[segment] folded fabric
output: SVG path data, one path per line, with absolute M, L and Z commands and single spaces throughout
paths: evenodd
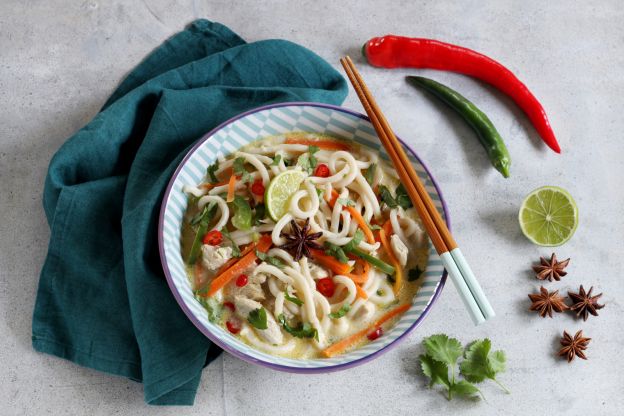
M 48 252 L 41 274 L 33 318 L 32 343 L 36 350 L 68 359 L 78 364 L 143 382 L 146 403 L 163 405 L 189 405 L 193 403 L 203 367 L 219 354 L 220 350 L 201 334 L 179 308 L 166 283 L 158 254 L 157 219 L 164 190 L 174 170 L 195 141 L 220 123 L 246 110 L 265 104 L 290 101 L 312 101 L 340 104 L 346 96 L 346 82 L 329 64 L 307 49 L 284 40 L 270 40 L 247 43 L 223 25 L 205 20 L 198 20 L 158 48 L 130 73 L 91 122 L 70 138 L 52 158 L 45 184 L 43 204 L 51 230 Z

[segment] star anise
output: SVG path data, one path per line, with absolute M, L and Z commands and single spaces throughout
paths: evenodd
M 568 296 L 575 303 L 569 308 L 576 313 L 578 318 L 582 316 L 584 321 L 586 321 L 589 315 L 598 316 L 597 310 L 603 308 L 605 304 L 599 304 L 598 299 L 603 295 L 601 293 L 592 297 L 593 285 L 589 290 L 587 294 L 582 284 L 578 293 L 568 292 Z
M 533 303 L 529 309 L 530 310 L 538 312 L 540 316 L 544 318 L 547 315 L 552 318 L 552 314 L 553 310 L 559 313 L 569 308 L 564 302 L 564 298 L 558 294 L 558 290 L 550 292 L 542 286 L 540 288 L 540 294 L 529 294 L 528 296 Z
M 552 253 L 550 260 L 546 260 L 544 257 L 540 257 L 540 265 L 536 266 L 533 266 L 533 270 L 537 273 L 536 278 L 540 280 L 544 280 L 548 279 L 550 281 L 554 280 L 559 281 L 561 277 L 565 276 L 568 273 L 563 270 L 567 267 L 571 258 L 558 262 L 555 253 Z
M 309 234 L 310 229 L 309 220 L 307 218 L 303 227 L 299 226 L 295 220 L 290 220 L 291 229 L 291 233 L 282 232 L 281 236 L 285 238 L 288 242 L 278 247 L 280 248 L 289 251 L 293 256 L 296 261 L 300 260 L 304 255 L 307 257 L 311 257 L 310 252 L 310 248 L 319 249 L 323 249 L 320 245 L 314 241 L 322 236 L 322 232 L 320 232 Z
M 573 337 L 569 335 L 566 331 L 563 332 L 563 336 L 560 341 L 562 347 L 558 353 L 559 357 L 560 356 L 566 357 L 568 362 L 570 362 L 577 356 L 582 359 L 588 360 L 583 351 L 586 350 L 591 338 L 587 338 L 583 337 L 582 330 L 579 330 Z

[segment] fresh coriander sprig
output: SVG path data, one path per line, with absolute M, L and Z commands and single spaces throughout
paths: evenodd
M 506 392 L 510 391 L 495 378 L 497 374 L 504 371 L 506 358 L 502 350 L 491 352 L 491 343 L 489 339 L 473 341 L 465 350 L 459 341 L 444 334 L 437 334 L 424 339 L 423 344 L 427 353 L 420 355 L 421 368 L 425 376 L 430 379 L 429 386 L 440 385 L 446 389 L 449 401 L 455 396 L 472 397 L 483 396 L 482 392 L 474 385 L 490 378 Z M 464 358 L 459 367 L 464 380 L 458 380 L 456 376 L 456 368 L 458 361 L 462 356 Z

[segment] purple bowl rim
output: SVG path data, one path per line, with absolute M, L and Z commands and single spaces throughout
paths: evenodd
M 262 111 L 281 107 L 300 106 L 308 106 L 334 110 L 351 115 L 370 122 L 367 116 L 356 111 L 342 107 L 324 103 L 295 101 L 297 102 L 285 102 L 260 106 L 237 115 L 225 121 L 202 136 L 188 152 L 179 164 L 172 176 L 168 184 L 162 199 L 158 225 L 158 240 L 161 263 L 168 285 L 175 299 L 185 314 L 191 321 L 204 335 L 221 348 L 234 356 L 247 362 L 283 372 L 312 374 L 319 373 L 327 373 L 344 370 L 364 364 L 380 356 L 398 345 L 409 334 L 420 325 L 438 299 L 447 279 L 447 271 L 443 271 L 440 281 L 431 299 L 415 322 L 400 335 L 386 346 L 368 355 L 349 362 L 326 367 L 296 367 L 267 362 L 250 356 L 222 342 L 220 338 L 199 322 L 182 299 L 174 283 L 166 261 L 163 235 L 165 208 L 175 181 L 184 165 L 195 151 L 214 134 L 226 126 L 244 117 Z M 449 230 L 451 226 L 449 212 L 441 191 L 437 182 L 426 165 L 414 150 L 410 146 L 397 136 L 402 145 L 418 160 L 430 179 L 439 197 Z

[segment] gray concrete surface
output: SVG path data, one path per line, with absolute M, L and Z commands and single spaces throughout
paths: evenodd
M 624 105 L 624 7 L 619 0 L 598 2 L 542 1 L 451 2 L 375 1 L 305 2 L 166 0 L 122 1 L 118 0 L 44 1 L 3 0 L 0 5 L 0 340 L 0 415 L 80 414 L 126 414 L 269 415 L 285 413 L 363 415 L 395 414 L 536 415 L 622 414 L 624 377 L 622 324 L 624 288 L 621 261 L 624 231 L 623 215 Z M 492 322 L 473 328 L 452 286 L 448 285 L 427 321 L 398 348 L 367 365 L 338 374 L 305 376 L 272 372 L 224 355 L 205 370 L 194 408 L 150 408 L 143 403 L 141 384 L 99 373 L 31 350 L 31 318 L 36 286 L 49 235 L 41 204 L 41 192 L 48 161 L 64 140 L 91 119 L 124 74 L 155 46 L 197 16 L 224 22 L 250 41 L 268 38 L 286 38 L 309 47 L 338 67 L 338 58 L 347 52 L 356 57 L 360 46 L 369 37 L 390 32 L 438 38 L 472 47 L 499 59 L 515 70 L 545 104 L 564 152 L 559 157 L 545 148 L 521 112 L 505 96 L 463 76 L 419 70 L 457 88 L 480 105 L 497 125 L 513 155 L 512 179 L 504 180 L 491 168 L 471 132 L 455 115 L 404 83 L 403 75 L 417 71 L 387 71 L 359 66 L 397 132 L 414 145 L 439 181 L 450 208 L 455 233 L 499 316 Z M 548 288 L 576 289 L 579 284 L 595 285 L 607 304 L 600 317 L 581 322 L 567 315 L 543 320 L 528 312 L 527 294 L 540 286 L 530 273 L 531 262 L 550 251 L 531 245 L 519 232 L 515 214 L 524 195 L 545 183 L 564 186 L 576 197 L 581 213 L 579 230 L 569 243 L 556 250 L 560 257 L 572 257 L 568 276 Z M 465 341 L 486 336 L 508 353 L 509 369 L 500 379 L 513 391 L 508 396 L 489 383 L 482 387 L 488 402 L 446 401 L 439 393 L 427 391 L 416 367 L 422 336 L 444 331 Z M 591 339 L 587 362 L 575 361 L 571 366 L 553 356 L 561 330 L 575 331 L 581 327 Z M 352 92 L 344 105 L 361 109 Z

